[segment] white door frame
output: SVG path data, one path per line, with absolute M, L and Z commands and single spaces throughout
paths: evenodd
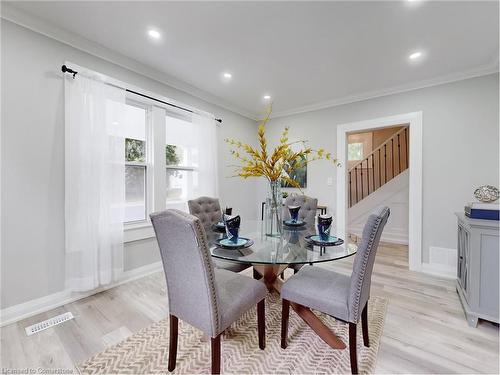
M 422 263 L 422 112 L 414 112 L 398 115 L 344 124 L 337 126 L 337 157 L 341 164 L 337 172 L 337 204 L 336 214 L 337 232 L 341 238 L 347 238 L 347 225 L 346 221 L 348 209 L 347 205 L 348 193 L 346 182 L 347 180 L 347 134 L 351 132 L 390 127 L 396 125 L 409 123 L 409 132 L 410 136 L 409 145 L 409 237 L 409 269 L 415 271 L 420 271 Z

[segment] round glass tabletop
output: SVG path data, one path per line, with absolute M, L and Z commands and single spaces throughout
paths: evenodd
M 211 253 L 213 257 L 225 260 L 248 264 L 275 264 L 279 265 L 288 264 L 301 264 L 325 262 L 344 258 L 355 254 L 358 247 L 354 244 L 344 244 L 337 246 L 329 246 L 325 247 L 312 245 L 305 241 L 305 237 L 309 235 L 315 234 L 315 225 L 296 228 L 284 227 L 283 234 L 279 237 L 271 237 L 265 235 L 264 226 L 264 221 L 242 221 L 239 236 L 253 240 L 254 244 L 248 248 L 238 249 L 226 249 L 214 246 L 216 239 L 221 238 L 222 234 L 212 231 L 207 234 L 208 239 L 211 246 Z

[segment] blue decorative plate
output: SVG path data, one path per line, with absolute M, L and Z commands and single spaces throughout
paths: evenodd
M 294 227 L 300 227 L 306 224 L 306 222 L 302 220 L 298 220 L 295 222 L 294 222 L 290 219 L 283 221 L 284 225 Z
M 311 235 L 304 237 L 305 241 L 313 244 L 319 246 L 336 246 L 340 245 L 344 243 L 344 240 L 341 239 L 333 236 L 329 236 L 327 240 L 322 240 L 320 236 L 318 235 Z
M 222 238 L 215 241 L 215 245 L 222 248 L 229 249 L 237 249 L 246 248 L 252 246 L 254 242 L 250 239 L 242 237 L 239 237 L 237 242 L 236 243 L 232 241 L 225 237 L 226 238 Z

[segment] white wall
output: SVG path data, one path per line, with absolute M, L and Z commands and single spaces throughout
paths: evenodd
M 63 82 L 60 67 L 67 60 L 155 93 L 166 96 L 214 114 L 224 120 L 219 129 L 219 194 L 224 203 L 233 206 L 246 218 L 257 218 L 258 207 L 255 203 L 255 182 L 226 177 L 231 173 L 227 166 L 231 160 L 224 138 L 235 137 L 250 140 L 255 139 L 255 122 L 150 79 L 2 19 L 1 26 L 2 121 L 1 222 L 2 228 L 1 251 L 1 280 L 2 286 L 1 309 L 64 290 L 64 163 Z M 125 250 L 125 271 L 159 261 L 155 239 L 129 243 Z
M 473 199 L 473 192 L 476 187 L 483 184 L 499 185 L 499 117 L 498 74 L 485 76 L 334 107 L 271 120 L 268 128 L 271 139 L 276 140 L 283 127 L 290 126 L 290 139 L 307 139 L 313 147 L 324 147 L 335 152 L 336 148 L 336 127 L 341 124 L 418 111 L 423 111 L 423 262 L 429 262 L 429 246 L 449 248 L 456 248 L 456 220 L 454 212 L 463 210 L 463 205 Z M 330 212 L 335 213 L 335 181 L 333 186 L 327 186 L 327 178 L 336 176 L 335 168 L 325 162 L 320 161 L 309 165 L 307 194 L 318 198 L 320 204 L 327 204 Z M 262 183 L 259 187 L 258 203 L 265 195 L 265 187 Z

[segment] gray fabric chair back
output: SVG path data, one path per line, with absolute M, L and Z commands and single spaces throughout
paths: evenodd
M 361 312 L 369 298 L 370 294 L 371 277 L 376 254 L 382 232 L 390 214 L 390 209 L 387 207 L 380 207 L 373 212 L 368 218 L 363 230 L 361 242 L 358 247 L 353 266 L 353 271 L 351 277 L 350 294 L 348 303 L 349 313 L 349 320 L 354 323 L 358 322 Z
M 203 196 L 193 200 L 188 200 L 188 206 L 190 214 L 195 216 L 199 218 L 205 230 L 211 229 L 213 225 L 220 221 L 222 219 L 221 214 L 221 210 L 218 198 L 212 198 Z
M 290 219 L 290 214 L 287 206 L 294 205 L 300 205 L 301 207 L 299 211 L 299 219 L 303 220 L 309 225 L 314 225 L 317 211 L 317 207 L 318 201 L 316 198 L 312 198 L 304 195 L 298 195 L 294 194 L 288 196 L 285 201 L 283 216 L 284 220 Z
M 199 219 L 181 211 L 172 209 L 150 215 L 158 242 L 166 278 L 170 313 L 214 337 L 219 333 L 220 318 L 218 311 L 218 297 L 215 280 L 214 269 L 204 229 Z

